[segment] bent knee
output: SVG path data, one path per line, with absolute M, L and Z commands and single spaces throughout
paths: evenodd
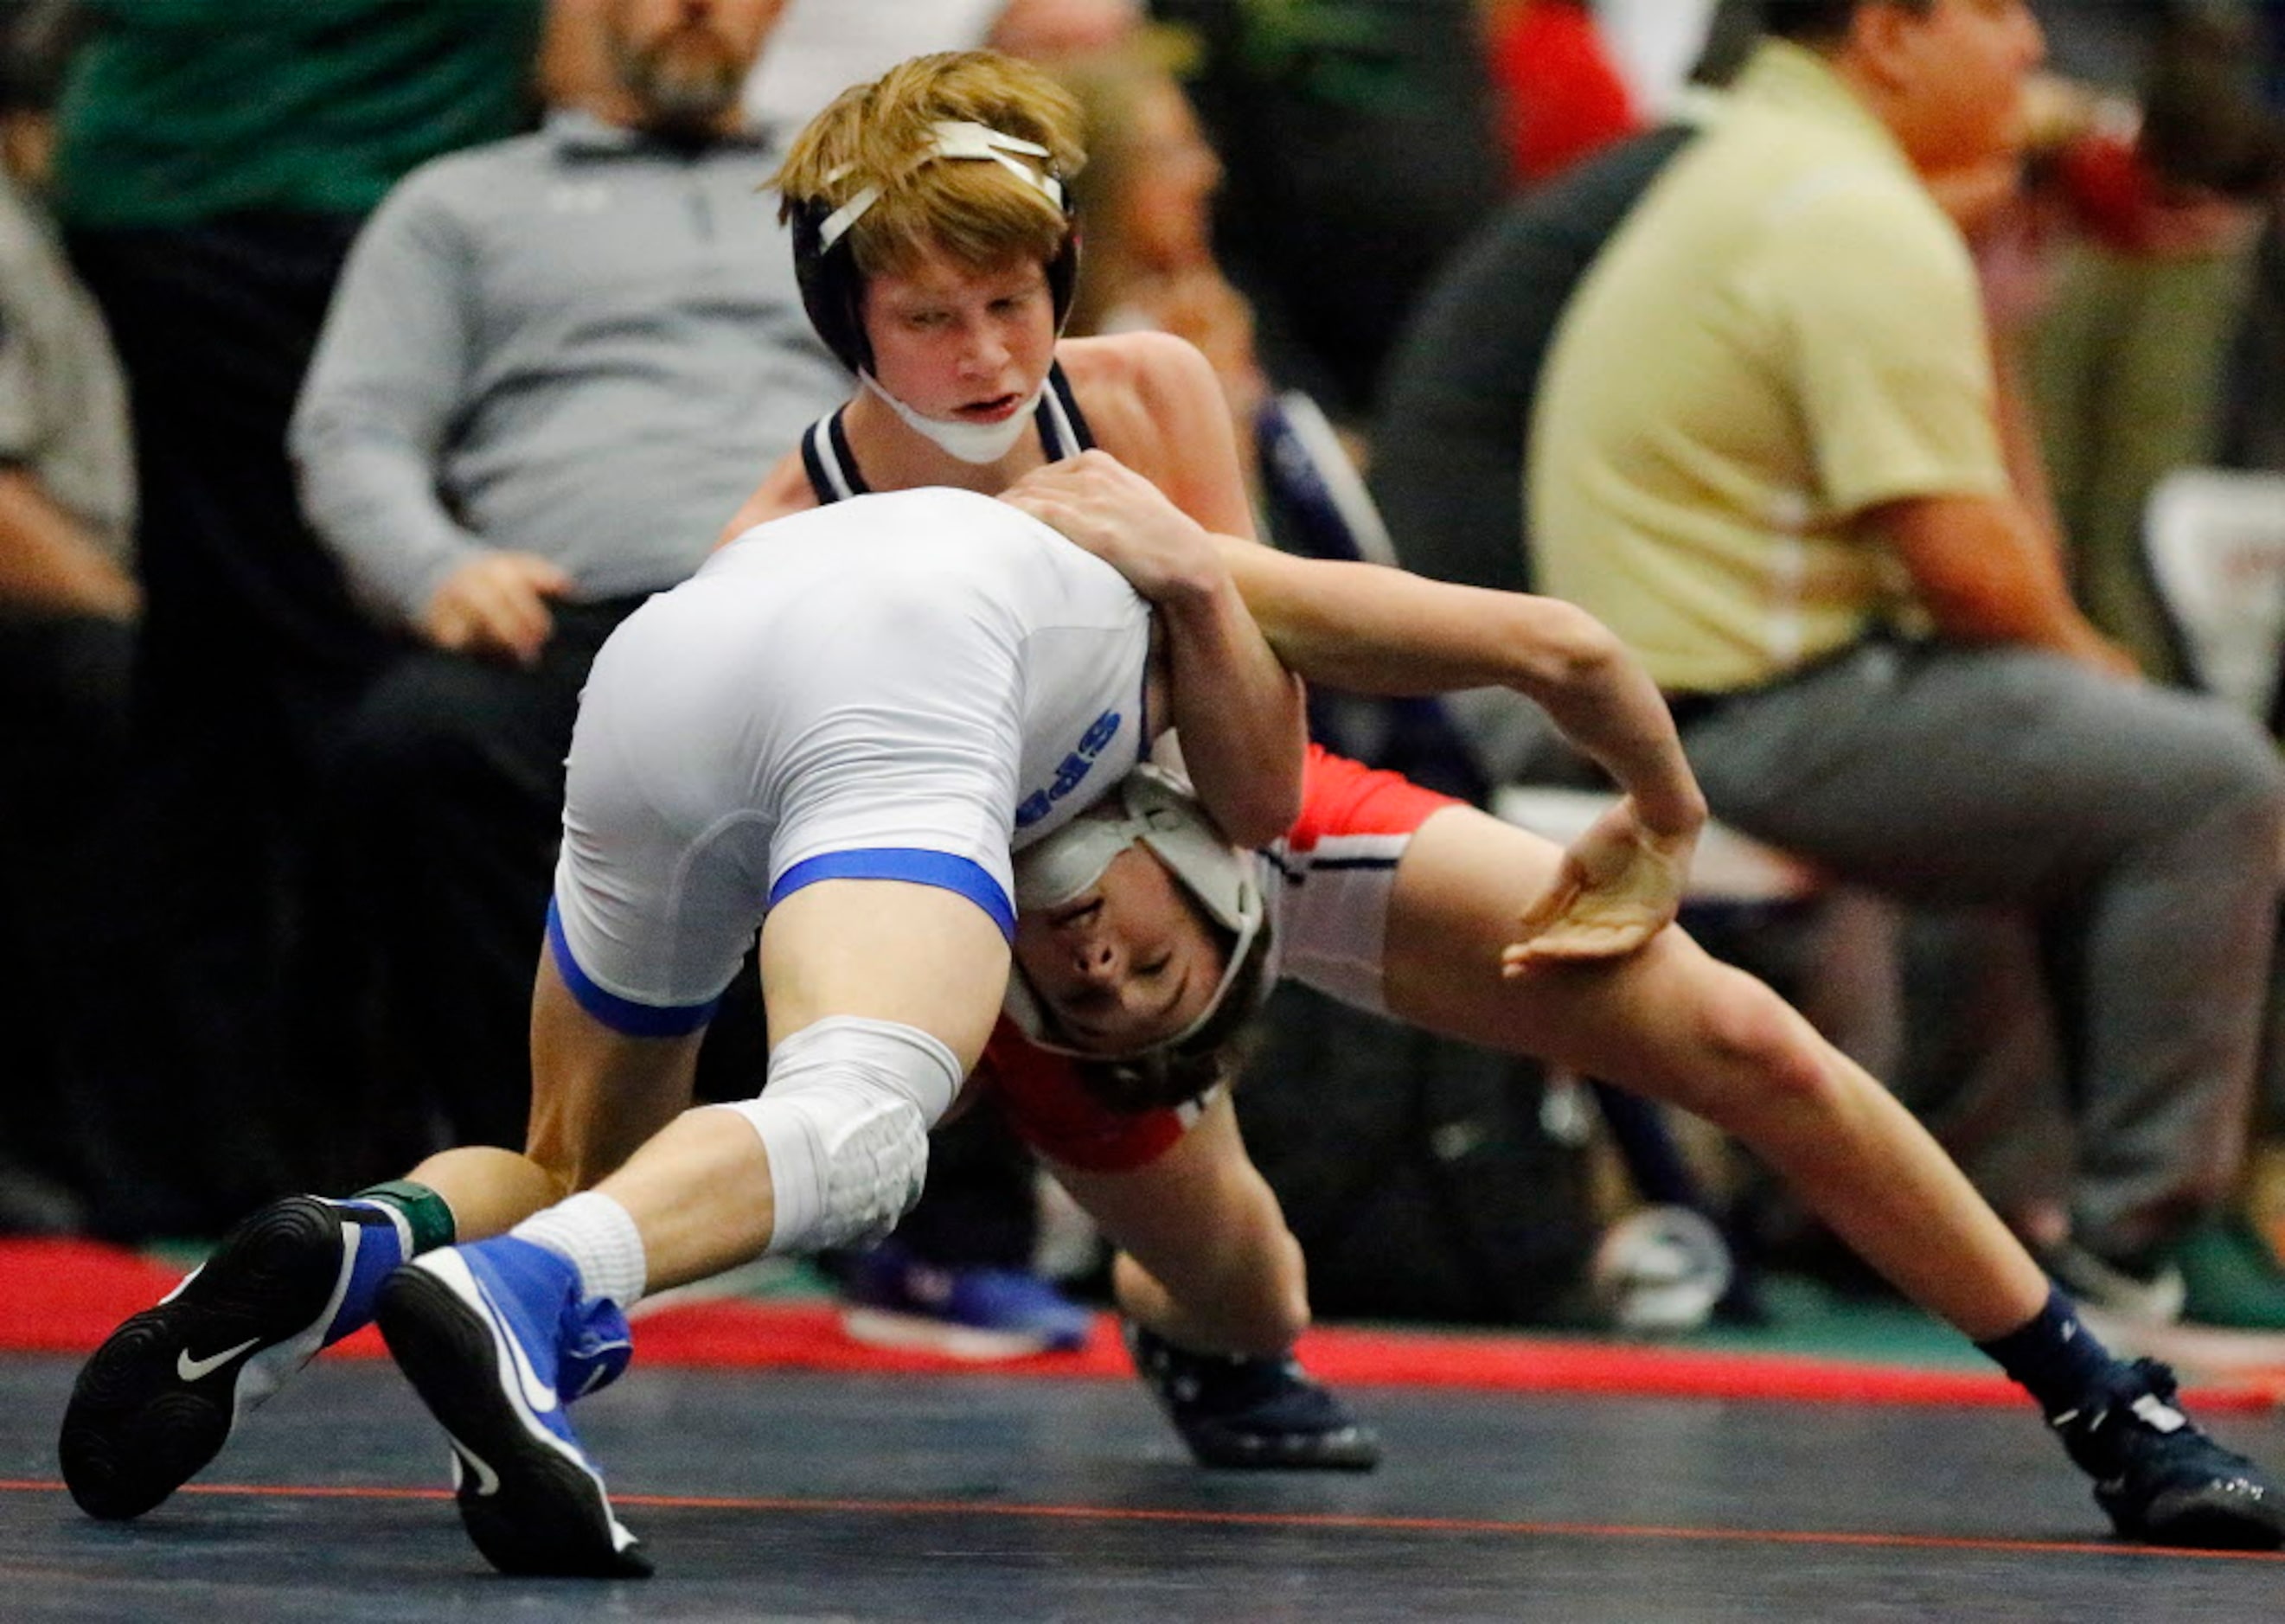
M 498 670 L 463 657 L 422 652 L 402 658 L 364 694 L 332 749 L 335 774 L 348 795 L 395 796 L 433 792 L 441 785 L 502 772 L 516 758 L 507 741 L 530 722 L 531 676 L 518 670 Z
M 930 1032 L 899 1022 L 834 1015 L 781 1039 L 771 1058 L 768 1085 L 761 1097 L 721 1107 L 743 1117 L 760 1138 L 768 1161 L 773 1209 L 770 1251 L 779 1253 L 873 1244 L 884 1238 L 919 1199 L 928 1159 L 928 1134 L 959 1092 L 964 1071 L 952 1051 Z
M 2250 717 L 2228 704 L 2204 695 L 2170 694 L 2179 747 L 2166 755 L 2149 776 L 2146 794 L 2165 798 L 2168 822 L 2244 825 L 2254 837 L 2273 838 L 2285 825 L 2285 764 L 2273 740 Z

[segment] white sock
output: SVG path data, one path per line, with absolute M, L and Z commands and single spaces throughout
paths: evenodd
M 624 1207 L 606 1196 L 593 1191 L 577 1194 L 519 1224 L 509 1232 L 514 1237 L 545 1247 L 569 1260 L 578 1272 L 584 1298 L 608 1298 L 624 1309 L 640 1299 L 648 1282 L 644 1243 L 636 1224 Z

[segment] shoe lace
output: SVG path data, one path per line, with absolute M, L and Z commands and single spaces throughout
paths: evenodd
M 575 1294 L 567 1300 L 559 1315 L 560 1346 L 558 1384 L 561 1398 L 568 1403 L 606 1387 L 624 1373 L 632 1356 L 631 1333 L 626 1319 L 616 1304 L 601 1298 L 582 1303 Z
M 2119 1477 L 2129 1457 L 2130 1440 L 2139 1433 L 2155 1438 L 2184 1433 L 2197 1436 L 2197 1430 L 2172 1407 L 2179 1387 L 2172 1368 L 2155 1359 L 2140 1358 L 2120 1368 L 2097 1393 L 2077 1408 L 2061 1412 L 2049 1418 L 2075 1463 L 2094 1478 L 2107 1481 Z M 2171 1426 L 2163 1425 L 2147 1410 L 2160 1408 L 2176 1418 Z

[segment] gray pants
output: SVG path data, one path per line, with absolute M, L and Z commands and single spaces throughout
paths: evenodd
M 2082 1243 L 2116 1256 L 2163 1242 L 2223 1202 L 2241 1162 L 2274 929 L 2285 781 L 2274 744 L 2246 718 L 2203 696 L 2109 680 L 2066 660 L 2037 652 L 1874 641 L 1785 682 L 1729 698 L 1684 728 L 1684 743 L 1716 818 L 1851 881 L 1908 900 L 2009 906 L 2026 909 L 2038 927 L 2065 1049 L 2066 1081 L 2078 1142 L 2073 1219 Z

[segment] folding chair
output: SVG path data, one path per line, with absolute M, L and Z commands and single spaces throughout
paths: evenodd
M 2266 725 L 2273 735 L 2285 736 L 2285 684 L 2280 684 L 2280 657 L 2285 657 L 2285 475 L 2192 467 L 2170 473 L 2154 490 L 2145 507 L 2144 555 L 2159 603 L 2180 639 L 2186 663 L 2200 686 L 2229 701 Z

